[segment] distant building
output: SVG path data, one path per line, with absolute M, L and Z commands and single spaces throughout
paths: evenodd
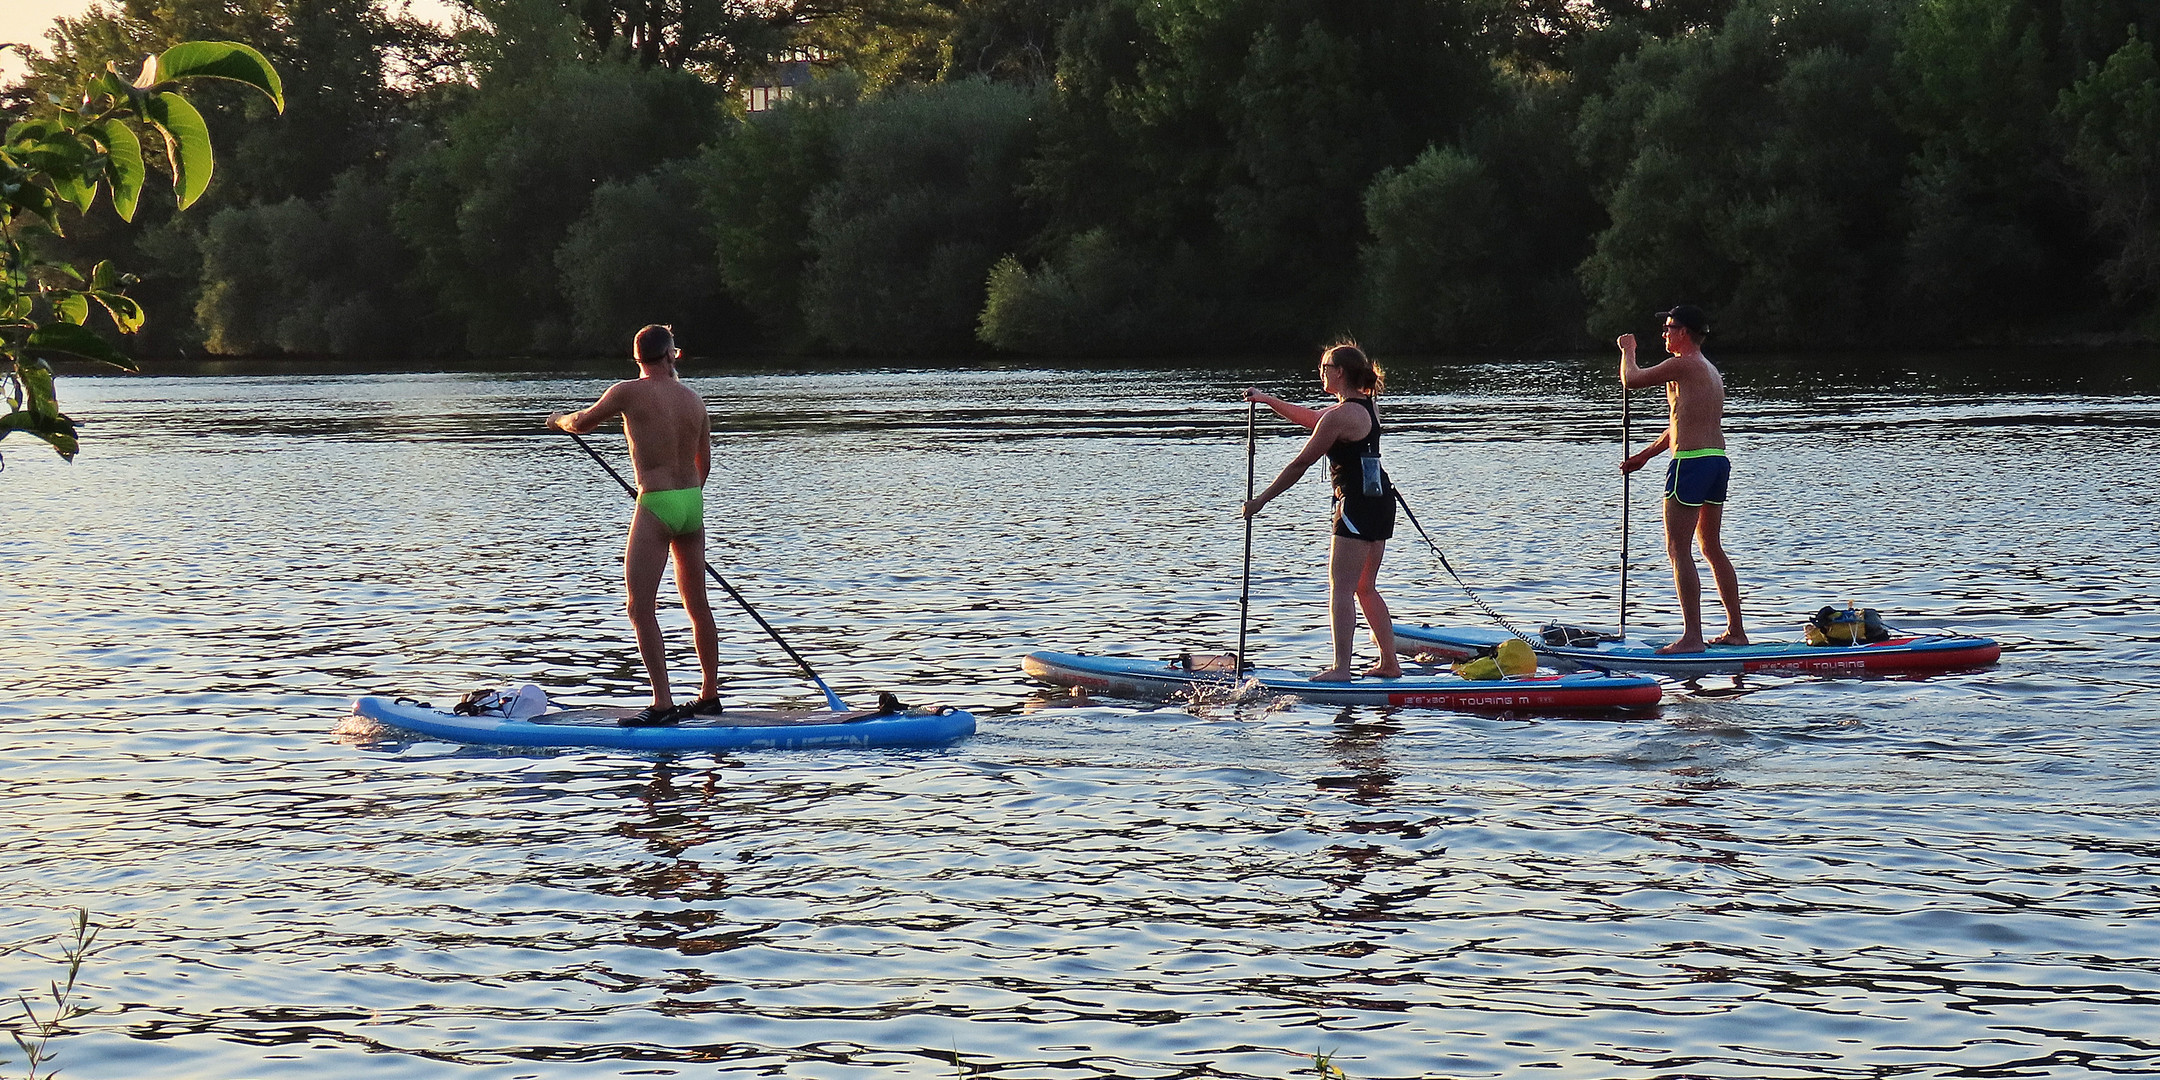
M 792 97 L 797 90 L 813 81 L 812 64 L 824 58 L 806 49 L 794 49 L 784 54 L 768 69 L 746 79 L 742 91 L 747 111 L 756 112 L 769 110 Z

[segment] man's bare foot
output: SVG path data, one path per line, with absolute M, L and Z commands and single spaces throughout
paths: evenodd
M 1750 644 L 1747 636 L 1743 631 L 1733 630 L 1710 640 L 1709 645 L 1721 645 L 1738 646 Z
M 1672 642 L 1655 650 L 1656 654 L 1665 655 L 1700 653 L 1706 651 L 1706 647 L 1702 640 L 1699 636 L 1688 636 Z
M 1310 677 L 1310 681 L 1319 682 L 1345 682 L 1352 681 L 1356 676 L 1348 670 L 1343 668 L 1329 668 L 1321 671 Z
M 1400 678 L 1403 673 L 1399 664 L 1376 664 L 1364 671 L 1363 676 L 1381 678 Z

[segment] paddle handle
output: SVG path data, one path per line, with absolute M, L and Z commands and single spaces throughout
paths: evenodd
M 1243 569 L 1239 608 L 1239 628 L 1236 658 L 1237 672 L 1241 678 L 1246 668 L 1245 662 L 1252 562 L 1253 518 L 1246 514 L 1244 521 Z M 1254 496 L 1255 484 L 1257 402 L 1248 400 L 1248 415 L 1246 429 L 1247 466 L 1245 488 L 1245 501 L 1249 503 Z
M 708 574 L 767 634 L 803 671 L 822 693 L 831 711 L 844 712 L 849 710 L 842 700 L 818 675 L 808 662 L 785 641 L 778 631 L 707 561 L 704 566 Z M 578 433 L 562 429 L 634 499 L 637 491 L 605 458 L 597 453 Z

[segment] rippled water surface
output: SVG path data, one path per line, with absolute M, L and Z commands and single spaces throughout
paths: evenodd
M 1316 1051 L 1349 1077 L 2015 1077 L 2160 1072 L 2160 556 L 2160 364 L 2149 357 L 1876 358 L 1730 361 L 1735 492 L 1727 528 L 1758 634 L 1787 630 L 1820 605 L 1857 599 L 1899 623 L 1986 633 L 2009 646 L 1997 669 L 1921 680 L 1753 677 L 1670 684 L 1659 715 L 1625 721 L 1254 704 L 1183 708 L 1069 699 L 1026 683 L 1017 662 L 1032 647 L 1163 654 L 1236 640 L 1246 383 L 1311 395 L 1309 357 L 1218 368 L 690 371 L 716 415 L 713 559 L 842 695 L 952 701 L 982 715 L 980 734 L 947 749 L 648 757 L 609 751 L 504 751 L 420 740 L 345 722 L 351 696 L 376 691 L 446 699 L 472 687 L 534 680 L 567 700 L 636 700 L 641 679 L 618 604 L 622 493 L 539 416 L 593 397 L 614 373 L 280 374 L 64 378 L 86 450 L 69 466 L 19 435 L 1 447 L 0 936 L 0 991 L 44 986 L 73 906 L 104 928 L 79 987 L 94 1010 L 49 1044 L 69 1077 L 995 1076 L 1017 1078 L 1314 1076 Z M 1527 621 L 1611 622 L 1618 585 L 1617 400 L 1603 361 L 1403 366 L 1383 404 L 1391 469 L 1453 563 L 1492 606 Z M 1267 663 L 1321 664 L 1325 493 L 1317 477 L 1269 509 L 1255 533 L 1252 642 Z M 746 617 L 722 610 L 724 667 L 735 702 L 814 706 L 820 699 Z M 1399 618 L 1464 623 L 1476 611 L 1406 532 L 1382 576 Z M 1635 484 L 1632 626 L 1675 628 L 1649 481 Z M 1263 482 L 1296 448 L 1295 430 L 1266 423 L 1258 449 Z

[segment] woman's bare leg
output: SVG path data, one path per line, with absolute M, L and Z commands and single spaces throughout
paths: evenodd
M 1379 661 L 1365 671 L 1365 675 L 1388 678 L 1400 677 L 1402 671 L 1395 644 L 1390 610 L 1377 589 L 1377 578 L 1384 556 L 1384 541 L 1375 541 L 1365 545 L 1370 549 L 1357 589 L 1357 599 L 1379 654 Z M 1349 541 L 1362 544 L 1367 542 Z

